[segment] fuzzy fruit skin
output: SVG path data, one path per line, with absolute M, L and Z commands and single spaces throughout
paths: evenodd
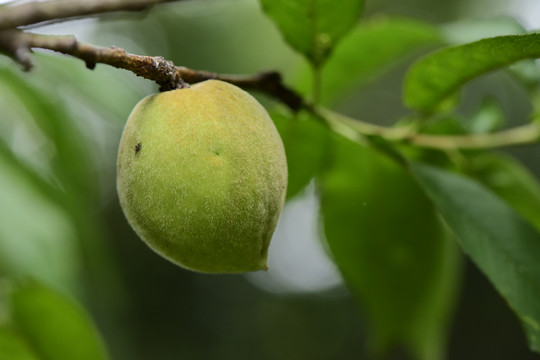
M 215 80 L 209 80 L 190 87 L 148 96 L 139 102 L 133 110 L 125 126 L 120 143 L 117 165 L 117 187 L 121 206 L 129 222 L 137 233 L 153 250 L 175 263 L 190 270 L 208 273 L 238 273 L 266 269 L 268 247 L 284 202 L 287 183 L 287 166 L 283 144 L 272 121 L 263 107 L 248 93 L 233 85 Z

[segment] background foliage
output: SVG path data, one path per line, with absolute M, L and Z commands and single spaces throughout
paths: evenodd
M 0 360 L 29 359 L 368 359 L 534 359 L 540 347 L 540 267 L 540 228 L 539 145 L 496 151 L 428 150 L 390 143 L 380 137 L 360 138 L 349 129 L 333 132 L 317 117 L 304 111 L 296 116 L 265 96 L 256 94 L 270 111 L 286 146 L 290 175 L 288 202 L 271 249 L 268 274 L 208 276 L 185 271 L 155 255 L 134 234 L 120 211 L 115 188 L 116 152 L 123 124 L 135 103 L 158 87 L 127 72 L 99 65 L 91 72 L 79 61 L 45 52 L 36 53 L 36 70 L 24 74 L 5 56 L 0 61 Z M 518 18 L 506 17 L 517 10 L 489 0 L 435 2 L 419 0 L 340 1 L 267 1 L 239 0 L 235 1 L 188 1 L 158 6 L 144 14 L 119 14 L 43 27 L 45 33 L 76 33 L 79 40 L 105 46 L 117 45 L 133 53 L 164 56 L 179 65 L 216 72 L 249 74 L 270 68 L 280 71 L 288 84 L 308 98 L 359 119 L 376 124 L 407 124 L 432 134 L 483 134 L 531 122 L 537 109 L 539 72 L 533 58 L 538 56 L 539 35 L 516 36 L 532 29 Z

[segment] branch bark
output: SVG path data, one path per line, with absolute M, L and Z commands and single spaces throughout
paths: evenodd
M 0 15 L 0 31 L 39 23 L 51 20 L 78 17 L 118 11 L 141 11 L 159 3 L 169 2 L 174 0 L 74 0 L 51 0 L 47 1 L 34 1 L 17 5 L 7 5 L 1 8 Z
M 8 53 L 27 70 L 32 69 L 31 48 L 38 48 L 47 49 L 76 57 L 84 61 L 89 69 L 94 69 L 97 63 L 102 63 L 131 71 L 137 75 L 155 81 L 165 90 L 182 87 L 183 83 L 178 77 L 174 64 L 161 57 L 141 56 L 128 53 L 124 50 L 116 47 L 108 48 L 80 43 L 72 36 L 63 36 L 43 35 L 23 32 L 19 30 L 7 30 L 0 33 L 0 49 Z
M 33 66 L 31 52 L 32 48 L 38 48 L 51 50 L 75 57 L 83 60 L 88 68 L 93 69 L 97 63 L 104 63 L 117 68 L 129 70 L 137 75 L 154 81 L 160 85 L 160 90 L 165 91 L 189 86 L 185 83 L 195 83 L 210 79 L 216 79 L 228 82 L 243 88 L 259 91 L 267 94 L 282 102 L 294 111 L 298 111 L 302 106 L 302 98 L 283 84 L 280 74 L 276 72 L 266 72 L 251 76 L 222 75 L 210 72 L 197 71 L 183 67 L 176 67 L 173 62 L 160 57 L 144 56 L 131 54 L 120 48 L 115 47 L 109 48 L 80 43 L 72 36 L 59 36 L 35 34 L 18 30 L 6 30 L 0 32 L 0 50 L 8 54 L 16 61 L 22 65 L 25 70 L 30 70 Z

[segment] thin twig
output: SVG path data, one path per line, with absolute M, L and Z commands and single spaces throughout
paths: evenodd
M 211 79 L 216 79 L 231 83 L 245 89 L 253 90 L 268 94 L 285 104 L 294 111 L 300 110 L 303 105 L 303 101 L 302 97 L 292 90 L 284 85 L 281 75 L 277 72 L 262 72 L 256 75 L 226 75 L 203 71 L 197 71 L 183 67 L 177 67 L 177 72 L 180 78 L 189 83 L 195 83 Z
M 493 133 L 464 135 L 437 135 L 417 134 L 408 139 L 403 139 L 417 146 L 435 148 L 443 150 L 474 149 L 489 149 L 537 143 L 540 139 L 540 126 L 535 122 L 504 130 Z
M 430 148 L 442 150 L 474 149 L 479 150 L 529 144 L 539 142 L 540 140 L 540 124 L 536 121 L 517 127 L 493 133 L 462 135 L 437 135 L 417 133 L 415 130 L 403 127 L 385 127 L 363 122 L 318 106 L 313 111 L 326 120 L 335 131 L 349 137 L 359 136 L 363 137 L 368 136 L 379 136 L 391 141 L 407 143 L 420 147 Z
M 18 27 L 40 23 L 45 21 L 85 16 L 118 11 L 140 11 L 148 8 L 156 4 L 175 0 L 73 0 L 50 0 L 48 1 L 35 1 L 14 5 L 5 5 L 0 8 L 0 30 L 13 29 Z
M 23 32 L 18 30 L 7 30 L 0 33 L 0 49 L 8 53 L 27 70 L 32 68 L 31 53 L 31 48 L 39 48 L 52 50 L 79 58 L 85 62 L 88 68 L 93 69 L 97 63 L 102 63 L 131 71 L 137 75 L 157 82 L 165 90 L 182 87 L 181 81 L 178 77 L 174 64 L 161 57 L 141 56 L 128 53 L 124 50 L 116 47 L 108 48 L 80 43 L 72 36 L 63 36 L 43 35 Z
M 18 30 L 0 31 L 0 52 L 5 52 L 22 65 L 25 70 L 30 70 L 32 66 L 31 49 L 38 48 L 52 50 L 78 58 L 84 61 L 89 68 L 93 69 L 97 63 L 102 63 L 131 71 L 137 75 L 154 81 L 160 85 L 160 90 L 165 91 L 178 88 L 186 87 L 186 83 L 195 83 L 210 79 L 217 79 L 234 84 L 245 89 L 256 90 L 267 94 L 279 100 L 295 111 L 299 110 L 302 105 L 302 98 L 283 84 L 280 74 L 276 72 L 266 72 L 251 76 L 222 75 L 210 72 L 192 70 L 184 67 L 176 67 L 172 62 L 160 57 L 144 56 L 131 54 L 120 48 L 115 47 L 109 48 L 80 43 L 72 36 L 59 36 L 35 34 Z

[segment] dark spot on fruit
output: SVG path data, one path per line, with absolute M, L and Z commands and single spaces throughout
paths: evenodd
M 141 143 L 137 143 L 137 145 L 135 147 L 135 154 L 139 153 L 141 149 L 142 146 Z

